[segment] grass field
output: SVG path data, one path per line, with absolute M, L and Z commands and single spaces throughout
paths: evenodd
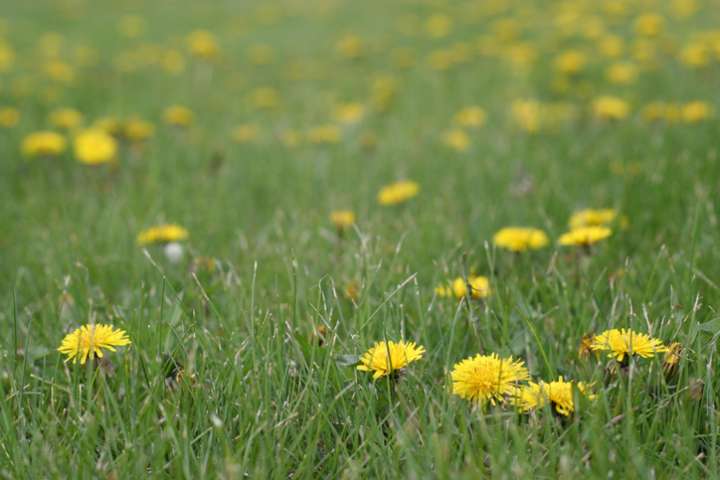
M 720 476 L 717 366 L 720 293 L 718 116 L 720 69 L 720 5 L 714 0 L 616 0 L 366 1 L 7 0 L 0 5 L 0 310 L 2 360 L 0 366 L 0 477 L 11 478 L 714 478 Z M 529 375 L 499 391 L 475 369 L 467 388 L 497 393 L 469 401 L 459 387 L 455 366 L 465 358 L 494 354 L 522 362 Z M 58 350 L 66 335 L 84 325 L 107 324 L 124 331 L 131 343 L 75 363 Z M 627 328 L 661 341 L 644 354 L 631 341 L 615 359 L 603 348 L 601 332 Z M 507 226 L 536 227 L 548 236 L 536 249 L 509 252 L 494 235 Z M 421 358 L 403 363 L 381 342 L 370 372 L 357 369 L 376 342 L 403 340 L 425 347 Z M 605 234 L 561 246 L 558 239 L 579 222 Z M 396 199 L 378 199 L 381 188 L 402 180 L 415 182 L 418 192 L 395 192 Z M 548 383 L 561 377 L 573 382 L 565 410 Z M 535 408 L 524 408 L 516 397 L 536 385 Z M 174 231 L 137 238 L 148 229 L 169 223 L 182 227 Z

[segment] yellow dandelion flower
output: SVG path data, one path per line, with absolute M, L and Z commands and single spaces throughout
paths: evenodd
M 362 57 L 364 50 L 364 45 L 362 40 L 357 35 L 351 34 L 347 34 L 337 41 L 335 45 L 336 52 L 343 57 L 353 60 Z
M 661 340 L 653 338 L 645 334 L 636 332 L 629 329 L 610 329 L 594 337 L 591 347 L 592 351 L 608 351 L 608 358 L 614 358 L 619 362 L 623 362 L 627 356 L 636 355 L 645 358 L 651 358 L 655 353 L 666 352 L 669 350 Z
M 371 372 L 373 372 L 373 380 L 392 374 L 404 368 L 411 363 L 422 358 L 426 348 L 417 345 L 413 342 L 406 342 L 382 341 L 377 343 L 360 357 L 360 365 L 357 366 L 357 370 Z
M 138 245 L 142 246 L 160 243 L 168 243 L 181 241 L 187 239 L 188 235 L 188 231 L 184 228 L 175 224 L 164 224 L 147 229 L 140 232 L 137 238 Z
M 195 30 L 188 35 L 187 42 L 188 50 L 192 55 L 202 59 L 208 60 L 217 57 L 219 53 L 219 47 L 215 36 L 210 32 L 206 30 Z
M 433 38 L 441 38 L 447 36 L 450 32 L 452 28 L 452 18 L 443 14 L 433 14 L 425 21 L 425 29 L 428 35 Z
M 61 108 L 50 113 L 49 120 L 52 125 L 57 128 L 70 130 L 78 128 L 82 124 L 84 117 L 79 111 L 69 108 Z
M 251 143 L 257 141 L 260 135 L 260 131 L 257 125 L 251 124 L 241 124 L 234 128 L 231 134 L 232 140 L 236 142 L 241 144 L 246 143 Z
M 576 50 L 571 50 L 564 52 L 555 58 L 555 67 L 561 74 L 572 75 L 579 73 L 584 67 L 587 61 L 584 53 Z
M 338 210 L 330 213 L 330 220 L 334 225 L 338 231 L 343 231 L 351 227 L 355 222 L 356 218 L 354 212 L 350 210 Z
M 496 353 L 488 355 L 479 355 L 467 358 L 454 365 L 451 377 L 453 383 L 452 392 L 460 397 L 480 404 L 502 402 L 506 396 L 512 396 L 516 390 L 519 382 L 526 381 L 529 377 L 528 372 L 522 360 L 513 360 L 512 357 L 500 358 Z
M 258 87 L 251 92 L 249 96 L 249 101 L 255 107 L 259 109 L 271 109 L 276 108 L 279 104 L 279 94 L 273 87 Z
M 484 110 L 477 106 L 471 106 L 462 109 L 456 113 L 453 120 L 456 125 L 463 127 L 479 127 L 485 124 L 486 118 L 486 114 Z
M 626 118 L 630 112 L 630 108 L 627 102 L 619 98 L 611 96 L 601 96 L 594 100 L 592 104 L 592 110 L 594 115 L 599 119 L 618 120 Z
M 76 159 L 83 164 L 93 165 L 110 162 L 115 159 L 117 152 L 117 141 L 110 135 L 101 129 L 95 128 L 80 131 L 80 133 L 74 138 L 74 151 Z
M 540 381 L 539 383 L 531 382 L 526 386 L 521 387 L 516 394 L 516 404 L 521 411 L 526 412 L 542 408 L 549 403 L 552 407 L 554 412 L 567 417 L 572 415 L 575 410 L 574 393 L 574 389 L 591 400 L 595 398 L 595 395 L 589 393 L 587 386 L 581 382 L 566 381 L 560 376 L 557 381 L 553 381 L 548 383 Z
M 322 125 L 315 127 L 308 130 L 306 135 L 309 142 L 315 144 L 336 144 L 340 142 L 342 135 L 342 133 L 339 127 L 335 125 Z
M 59 348 L 57 350 L 61 353 L 67 356 L 66 362 L 72 360 L 75 364 L 79 359 L 81 364 L 85 364 L 88 358 L 93 359 L 94 357 L 103 358 L 104 355 L 103 348 L 111 351 L 116 351 L 115 347 L 124 346 L 131 344 L 131 342 L 124 330 L 116 329 L 112 325 L 98 324 L 91 324 L 82 326 L 64 337 Z
M 607 238 L 612 234 L 612 230 L 610 228 L 599 226 L 590 226 L 573 229 L 561 235 L 558 241 L 559 244 L 565 246 L 582 246 L 587 247 Z
M 454 279 L 451 285 L 452 292 L 456 299 L 460 299 L 465 298 L 468 294 L 468 288 L 470 293 L 470 298 L 477 299 L 487 298 L 491 292 L 488 277 L 472 275 L 466 279 L 462 277 L 458 277 Z
M 706 120 L 712 116 L 712 107 L 707 102 L 701 101 L 692 101 L 682 106 L 681 113 L 683 121 L 687 123 L 697 123 L 701 121 Z
M 404 180 L 385 186 L 378 192 L 377 199 L 379 204 L 385 206 L 400 204 L 405 202 L 415 197 L 419 193 L 420 185 L 414 181 Z
M 63 153 L 66 148 L 66 141 L 64 137 L 56 132 L 48 131 L 38 131 L 28 135 L 23 139 L 21 147 L 22 154 L 26 157 L 30 158 L 44 156 L 57 156 Z
M 464 152 L 468 150 L 470 146 L 470 139 L 466 132 L 460 129 L 453 129 L 448 131 L 443 134 L 443 143 L 450 148 L 459 152 Z
M 662 31 L 664 24 L 664 18 L 658 14 L 654 13 L 647 13 L 638 17 L 635 22 L 635 30 L 640 35 L 651 37 L 657 36 Z
M 153 124 L 139 118 L 132 118 L 124 123 L 123 133 L 126 138 L 132 142 L 142 142 L 148 139 L 154 135 L 155 129 Z
M 638 73 L 638 69 L 635 64 L 628 62 L 618 62 L 609 67 L 606 73 L 607 80 L 611 83 L 621 85 L 625 85 L 633 83 L 637 77 Z
M 335 113 L 335 117 L 338 122 L 345 124 L 353 124 L 359 122 L 363 117 L 365 113 L 365 107 L 363 104 L 356 102 L 352 102 L 339 105 L 336 109 Z
M 501 229 L 494 235 L 493 240 L 494 244 L 505 249 L 516 252 L 522 252 L 528 250 L 533 250 L 545 247 L 550 242 L 544 231 L 536 228 L 518 227 L 507 227 Z
M 0 107 L 0 127 L 7 128 L 11 128 L 17 125 L 20 119 L 20 112 L 18 109 L 10 107 Z
M 516 100 L 512 102 L 511 110 L 511 114 L 514 121 L 524 130 L 531 133 L 537 132 L 540 128 L 541 122 L 541 114 L 542 112 L 540 103 L 535 100 Z
M 180 105 L 172 105 L 165 109 L 163 115 L 164 122 L 169 125 L 181 127 L 186 127 L 191 125 L 193 121 L 193 112 L 187 107 Z
M 617 217 L 617 211 L 614 209 L 583 209 L 572 214 L 569 221 L 569 225 L 571 229 L 592 226 L 606 226 L 612 223 Z

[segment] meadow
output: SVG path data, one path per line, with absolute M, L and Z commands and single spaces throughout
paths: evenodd
M 0 478 L 128 478 L 716 478 L 720 476 L 717 359 L 720 294 L 718 114 L 720 74 L 720 6 L 716 0 L 303 0 L 153 0 L 5 0 L 0 6 L 0 350 Z

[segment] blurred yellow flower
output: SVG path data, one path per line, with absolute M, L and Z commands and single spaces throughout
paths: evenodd
M 123 136 L 132 142 L 142 142 L 150 138 L 154 135 L 155 129 L 154 125 L 142 119 L 135 117 L 126 120 L 123 129 Z
M 512 102 L 511 111 L 512 117 L 517 124 L 524 130 L 531 133 L 537 132 L 540 128 L 541 110 L 539 102 L 532 100 L 516 100 Z
M 479 127 L 485 125 L 486 113 L 482 108 L 477 106 L 471 106 L 462 109 L 455 114 L 454 119 L 454 123 L 461 127 Z
M 364 46 L 362 41 L 356 34 L 347 34 L 340 39 L 339 39 L 335 45 L 335 49 L 338 54 L 348 59 L 356 59 L 361 57 L 364 52 Z
M 206 30 L 195 30 L 188 35 L 187 42 L 188 50 L 192 55 L 202 59 L 208 60 L 216 58 L 219 54 L 219 47 L 215 36 L 210 32 Z
M 187 127 L 192 124 L 194 115 L 190 109 L 181 105 L 171 105 L 164 110 L 163 117 L 164 121 L 169 125 L 181 127 Z
M 612 234 L 612 230 L 610 228 L 598 226 L 589 226 L 573 229 L 560 236 L 558 243 L 563 246 L 583 246 L 587 247 L 607 238 Z
M 433 14 L 425 21 L 425 29 L 428 35 L 433 38 L 439 38 L 446 37 L 450 32 L 452 28 L 452 20 L 449 16 L 442 14 Z
M 84 116 L 77 110 L 70 108 L 61 108 L 50 113 L 49 118 L 50 123 L 55 127 L 70 130 L 78 128 L 84 120 Z
M 447 146 L 459 152 L 463 152 L 468 150 L 470 146 L 470 139 L 466 132 L 460 129 L 452 129 L 447 131 L 443 135 L 443 143 Z
M 493 239 L 494 244 L 500 247 L 511 251 L 518 252 L 543 248 L 549 243 L 549 239 L 543 230 L 525 227 L 508 227 L 500 229 L 494 236 Z
M 619 62 L 611 65 L 608 69 L 606 75 L 607 78 L 610 83 L 621 85 L 625 85 L 633 83 L 637 77 L 638 73 L 638 69 L 635 64 L 628 62 Z
M 100 129 L 96 128 L 80 131 L 74 138 L 74 151 L 76 159 L 82 163 L 90 165 L 95 165 L 114 161 L 117 153 L 117 142 L 111 135 Z
M 608 208 L 606 209 L 585 209 L 577 211 L 570 216 L 569 225 L 571 229 L 589 226 L 606 226 L 612 223 L 617 217 L 617 210 Z
M 188 231 L 184 228 L 176 224 L 165 224 L 149 228 L 140 232 L 137 237 L 137 241 L 138 245 L 143 246 L 154 244 L 176 242 L 184 240 L 188 238 Z
M 104 355 L 103 348 L 111 351 L 116 351 L 115 347 L 128 345 L 132 343 L 124 330 L 114 328 L 113 326 L 104 324 L 89 324 L 81 327 L 70 333 L 64 337 L 59 348 L 57 350 L 66 356 L 66 362 L 71 361 L 75 364 L 79 359 L 81 366 L 85 364 L 88 358 L 92 359 L 96 357 L 103 358 Z
M 18 109 L 11 107 L 0 107 L 0 127 L 6 128 L 10 128 L 16 126 L 20 119 L 20 112 Z
M 355 222 L 356 218 L 354 212 L 350 210 L 338 210 L 330 212 L 330 220 L 339 232 L 347 229 L 351 227 Z
M 309 129 L 306 135 L 309 142 L 315 144 L 335 144 L 340 142 L 342 133 L 339 127 L 335 125 L 321 125 Z
M 400 204 L 405 202 L 415 197 L 419 193 L 420 185 L 414 181 L 404 180 L 385 186 L 378 192 L 377 199 L 379 204 L 386 206 Z
M 661 15 L 654 13 L 647 13 L 638 17 L 635 22 L 635 31 L 640 35 L 651 37 L 659 35 L 662 31 L 664 24 L 664 19 Z
M 455 364 L 451 373 L 453 394 L 481 405 L 489 402 L 493 405 L 514 395 L 520 382 L 526 381 L 530 376 L 522 360 L 515 360 L 511 357 L 500 358 L 497 354 L 493 353 L 489 355 L 478 355 L 467 358 Z
M 611 96 L 602 96 L 595 99 L 592 104 L 592 110 L 594 115 L 598 118 L 603 119 L 618 120 L 626 118 L 630 112 L 630 108 L 627 102 L 619 98 Z
M 396 373 L 409 365 L 409 364 L 422 358 L 425 352 L 425 348 L 421 346 L 417 346 L 414 342 L 406 342 L 382 341 L 377 343 L 360 357 L 360 364 L 356 367 L 360 371 L 373 372 L 373 380 Z
M 584 53 L 577 50 L 569 50 L 562 53 L 556 57 L 554 63 L 555 67 L 560 73 L 568 75 L 573 75 L 582 71 L 587 61 Z
M 12 67 L 14 63 L 15 59 L 15 52 L 13 48 L 2 40 L 0 40 L 0 72 L 5 72 L 9 71 Z
M 53 156 L 57 156 L 63 153 L 66 148 L 66 141 L 64 137 L 56 132 L 48 131 L 39 131 L 27 135 L 23 140 L 21 147 L 22 154 L 27 157 Z
M 713 113 L 713 109 L 707 102 L 701 101 L 692 101 L 682 106 L 681 113 L 683 121 L 687 123 L 697 123 L 701 121 L 709 119 Z
M 249 96 L 249 100 L 254 107 L 261 109 L 269 109 L 276 108 L 279 103 L 279 94 L 273 87 L 258 87 L 251 92 Z
M 345 124 L 353 124 L 359 122 L 363 117 L 365 113 L 365 107 L 363 104 L 356 102 L 352 102 L 339 105 L 335 111 L 335 119 L 339 122 Z
M 101 118 L 100 118 L 93 123 L 93 127 L 102 130 L 106 133 L 110 135 L 116 136 L 120 134 L 122 126 L 120 121 L 116 118 L 111 116 L 106 116 Z
M 257 141 L 260 135 L 260 131 L 257 125 L 251 124 L 241 124 L 236 127 L 232 130 L 231 135 L 232 139 L 237 143 L 249 143 Z

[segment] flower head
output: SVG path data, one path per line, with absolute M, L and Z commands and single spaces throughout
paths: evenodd
M 96 356 L 101 359 L 104 355 L 102 349 L 107 349 L 111 351 L 116 351 L 114 347 L 129 345 L 131 342 L 124 330 L 116 329 L 112 325 L 98 324 L 89 324 L 79 328 L 64 337 L 58 350 L 67 356 L 66 362 L 72 360 L 75 364 L 79 358 L 81 364 L 85 364 L 88 357 L 92 359 Z
M 526 386 L 519 388 L 516 393 L 516 404 L 521 411 L 526 412 L 542 408 L 549 403 L 553 407 L 553 411 L 559 414 L 568 417 L 575 411 L 574 392 L 574 388 L 591 400 L 596 396 L 589 393 L 586 385 L 581 382 L 566 381 L 560 376 L 557 381 L 553 381 L 548 383 L 542 382 L 537 383 L 531 382 Z
M 11 107 L 0 107 L 0 127 L 6 128 L 10 128 L 16 126 L 20 119 L 20 111 L 15 108 Z
M 55 127 L 58 128 L 70 130 L 77 128 L 82 124 L 84 117 L 79 111 L 69 108 L 62 108 L 52 112 L 49 116 L 50 123 Z
M 137 238 L 138 245 L 143 246 L 152 244 L 177 242 L 186 239 L 188 236 L 188 231 L 184 228 L 175 224 L 167 224 L 157 226 L 141 231 Z
M 606 226 L 612 223 L 617 218 L 617 211 L 614 209 L 607 208 L 605 209 L 583 209 L 572 214 L 569 221 L 569 225 L 571 229 L 592 226 Z
M 39 131 L 27 135 L 23 140 L 21 147 L 23 155 L 29 158 L 43 156 L 57 156 L 64 152 L 66 145 L 66 141 L 64 137 L 56 132 L 48 131 Z
M 193 112 L 187 107 L 180 105 L 172 105 L 164 110 L 163 117 L 164 121 L 169 125 L 180 127 L 186 127 L 191 125 L 193 121 Z
M 464 359 L 455 365 L 451 374 L 453 384 L 452 389 L 453 393 L 461 397 L 481 404 L 488 401 L 493 405 L 497 402 L 503 401 L 505 397 L 511 395 L 516 391 L 518 382 L 524 381 L 529 378 L 528 372 L 522 360 L 513 360 L 512 357 L 500 358 L 496 353 L 488 355 L 478 355 Z
M 629 329 L 609 329 L 594 337 L 591 347 L 592 351 L 608 351 L 608 358 L 614 358 L 619 362 L 623 362 L 626 356 L 631 356 L 636 355 L 645 358 L 650 358 L 656 353 L 668 351 L 668 347 L 664 345 L 662 341 L 651 337 L 642 333 L 635 332 Z
M 601 96 L 593 101 L 592 106 L 593 114 L 599 119 L 618 120 L 626 118 L 630 112 L 630 108 L 627 102 L 619 98 L 611 96 Z
M 349 210 L 338 210 L 330 213 L 330 219 L 338 231 L 343 231 L 351 227 L 355 222 L 355 215 L 353 211 Z
M 518 252 L 529 250 L 539 249 L 545 247 L 549 242 L 548 238 L 544 231 L 535 228 L 515 227 L 507 227 L 498 231 L 493 237 L 493 241 L 497 246 L 511 251 Z
M 420 187 L 415 181 L 399 181 L 384 187 L 378 192 L 377 199 L 380 205 L 386 205 L 384 206 L 394 205 L 406 202 L 417 195 Z
M 218 56 L 220 50 L 215 36 L 210 32 L 206 30 L 195 30 L 188 35 L 187 40 L 187 46 L 189 51 L 192 55 L 202 59 L 209 60 Z
M 136 117 L 130 119 L 125 123 L 123 132 L 125 137 L 132 142 L 141 142 L 146 140 L 153 136 L 155 129 L 154 125 L 151 123 Z
M 558 241 L 559 244 L 565 246 L 583 246 L 587 247 L 607 238 L 612 234 L 612 230 L 610 228 L 598 226 L 590 226 L 573 229 L 561 235 Z
M 111 135 L 98 128 L 92 128 L 81 132 L 74 138 L 74 150 L 75 156 L 79 162 L 90 165 L 94 165 L 114 161 L 117 151 L 117 142 Z
M 486 113 L 482 108 L 475 106 L 467 107 L 457 112 L 454 117 L 454 122 L 461 127 L 480 127 L 485 123 L 486 117 Z
M 371 372 L 373 372 L 373 381 L 402 369 L 411 363 L 422 358 L 425 351 L 424 347 L 418 346 L 413 342 L 406 342 L 382 341 L 377 343 L 360 357 L 360 365 L 357 366 L 357 370 Z

